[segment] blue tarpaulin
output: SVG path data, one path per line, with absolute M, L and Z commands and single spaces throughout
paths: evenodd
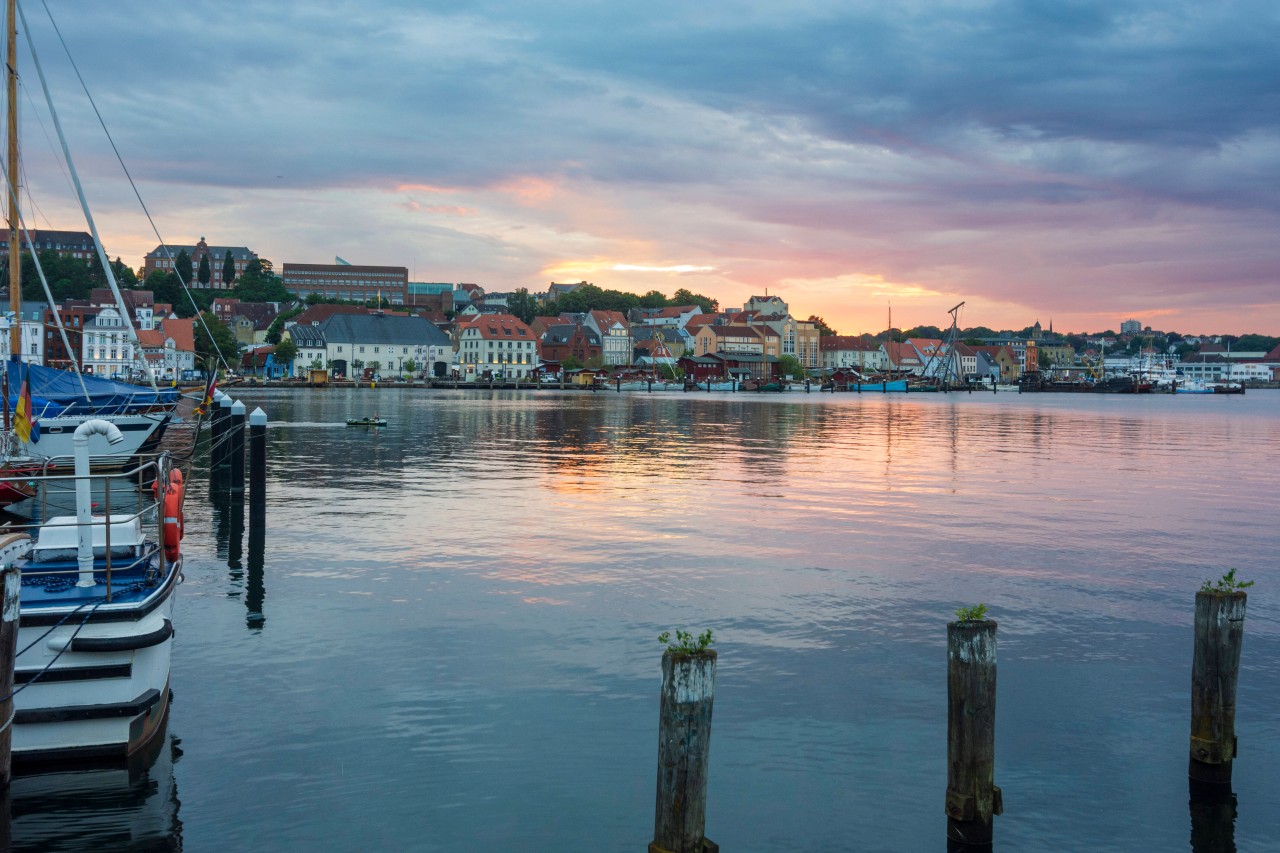
M 6 364 L 8 373 L 8 390 L 10 410 L 15 410 L 23 379 L 29 379 L 34 413 L 39 417 L 80 414 L 119 414 L 139 411 L 155 406 L 174 405 L 180 394 L 174 388 L 152 388 L 106 379 L 88 374 L 83 375 L 84 388 L 90 393 L 87 401 L 80 381 L 73 372 L 7 360 Z

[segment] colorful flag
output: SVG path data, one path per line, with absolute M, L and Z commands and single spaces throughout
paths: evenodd
M 216 388 L 216 370 L 211 370 L 202 399 L 194 411 L 195 416 L 203 416 L 208 412 L 212 404 Z
M 17 402 L 15 416 L 15 430 L 21 442 L 38 443 L 40 436 L 39 422 L 34 413 L 28 380 L 24 377 Z

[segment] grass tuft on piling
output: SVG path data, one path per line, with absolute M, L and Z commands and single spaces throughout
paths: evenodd
M 955 612 L 958 622 L 981 622 L 987 620 L 987 605 L 984 603 L 980 603 L 974 606 L 958 608 Z
M 695 638 L 692 633 L 679 630 L 675 630 L 675 639 L 672 641 L 672 634 L 669 630 L 659 635 L 658 641 L 667 646 L 666 650 L 673 655 L 691 655 L 707 651 L 715 642 L 711 629 L 707 628 Z
M 1236 578 L 1236 568 L 1232 568 L 1217 581 L 1205 580 L 1200 589 L 1200 593 L 1213 594 L 1226 594 L 1240 592 L 1254 585 L 1255 581 L 1243 581 Z

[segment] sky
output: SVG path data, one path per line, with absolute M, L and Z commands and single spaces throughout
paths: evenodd
M 1163 0 L 1035 0 L 1031 2 L 821 0 L 621 3 L 596 0 L 270 3 L 136 0 L 125 7 L 86 0 L 48 0 L 23 6 L 107 252 L 136 268 L 159 241 L 122 173 L 49 21 L 51 14 L 161 235 L 170 244 L 244 245 L 273 262 L 382 264 L 408 267 L 412 281 L 474 282 L 496 292 L 580 280 L 635 293 L 689 288 L 732 307 L 766 291 L 787 301 L 796 317 L 817 314 L 844 335 L 913 325 L 949 325 L 948 310 L 963 301 L 959 325 L 1019 329 L 1038 321 L 1059 331 L 1116 330 L 1124 319 L 1183 334 L 1280 334 L 1280 3 Z M 35 227 L 84 230 L 25 41 L 20 42 L 23 178 Z

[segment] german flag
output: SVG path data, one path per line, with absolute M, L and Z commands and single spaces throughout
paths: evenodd
M 212 403 L 216 389 L 216 369 L 211 371 L 206 386 L 204 394 L 200 402 L 193 412 L 196 416 L 203 416 L 208 413 Z
M 34 414 L 28 378 L 24 377 L 20 390 L 16 407 L 14 427 L 17 435 L 21 441 L 31 443 L 38 443 L 40 436 L 39 420 Z

